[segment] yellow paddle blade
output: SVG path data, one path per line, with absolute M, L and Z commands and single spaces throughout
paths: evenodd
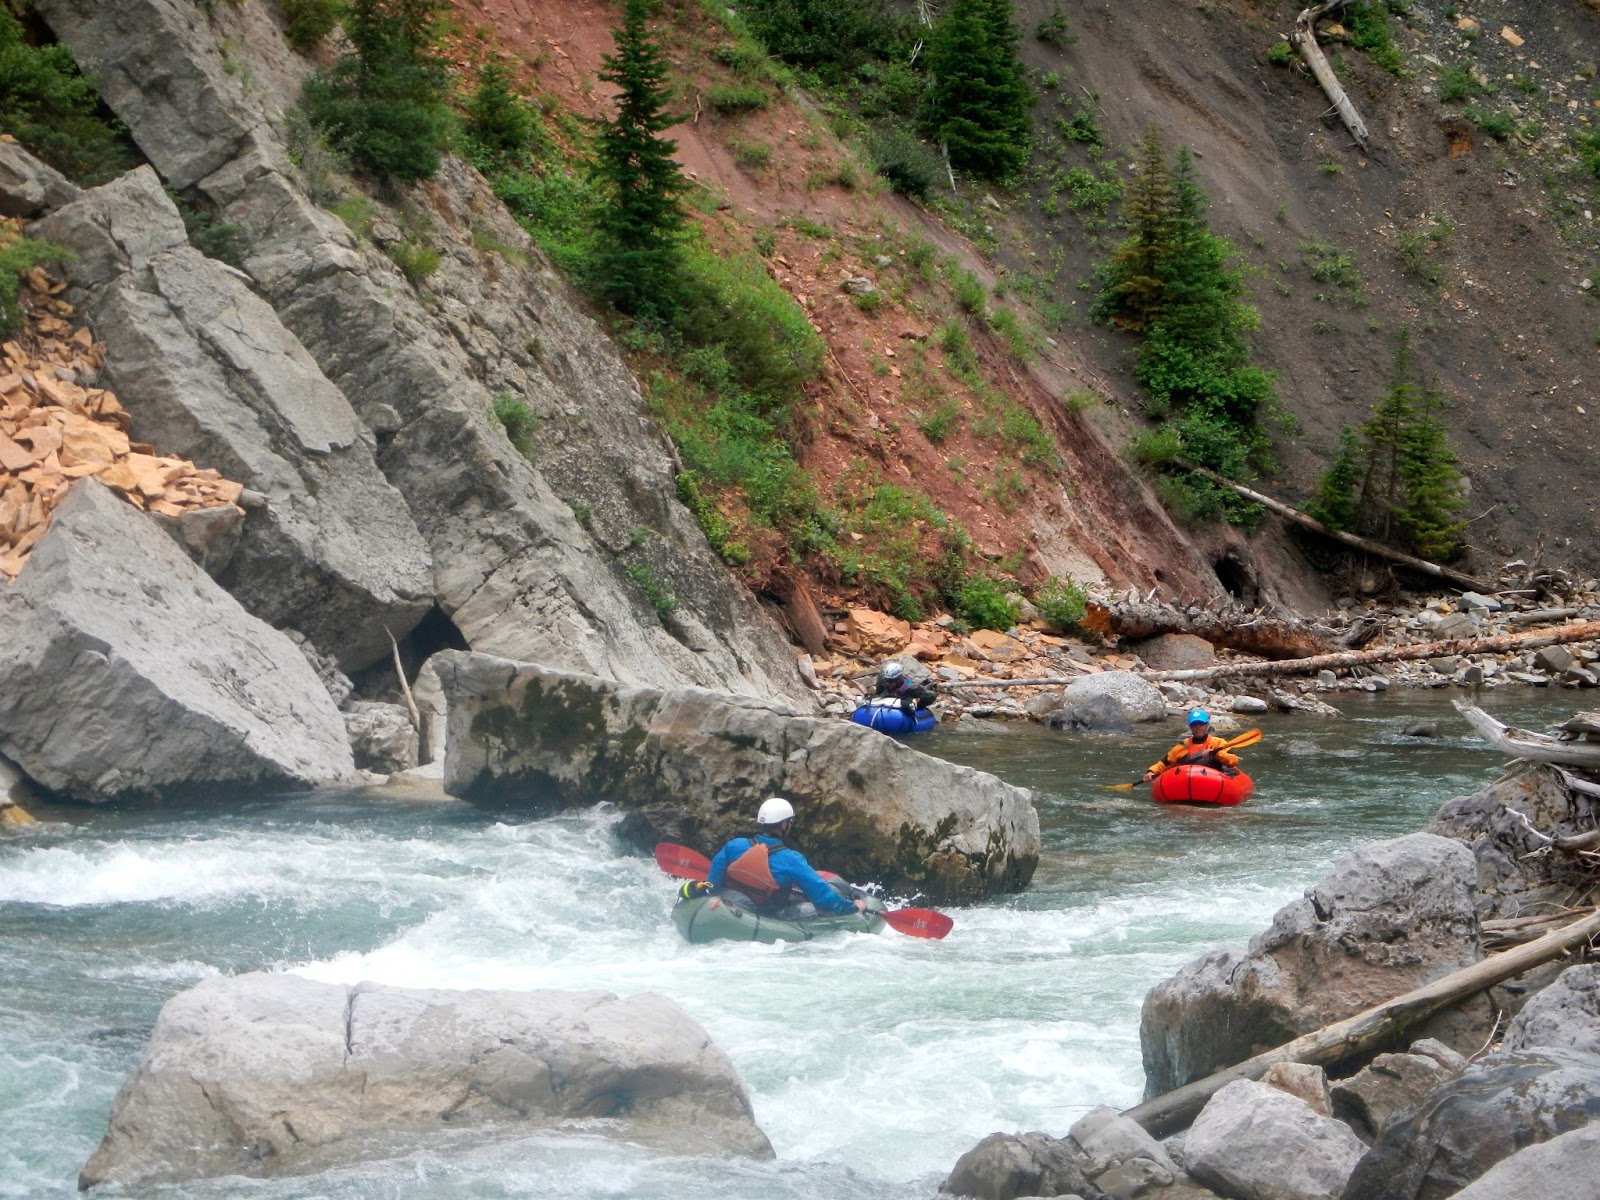
M 1229 751 L 1254 745 L 1262 740 L 1263 735 L 1261 730 L 1257 728 L 1246 731 L 1225 742 L 1221 749 Z
M 1121 783 L 1113 785 L 1099 785 L 1099 790 L 1116 790 L 1121 791 L 1130 790 L 1138 785 L 1138 781 L 1129 783 Z

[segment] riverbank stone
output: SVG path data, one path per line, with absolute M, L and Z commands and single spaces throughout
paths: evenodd
M 785 705 L 699 689 L 651 690 L 482 655 L 447 650 L 431 658 L 447 705 L 446 788 L 451 794 L 485 805 L 541 814 L 606 799 L 626 811 L 621 835 L 640 845 L 672 840 L 711 853 L 730 837 L 747 832 L 762 798 L 780 794 L 795 802 L 802 847 L 812 861 L 854 880 L 919 891 L 933 901 L 970 901 L 1024 887 L 1039 860 L 1039 821 L 1030 793 L 985 773 L 930 757 L 880 733 L 845 721 L 799 715 Z
M 252 616 L 205 574 L 149 516 L 133 508 L 93 478 L 76 482 L 0 606 L 0 747 L 33 781 L 68 798 L 93 802 L 196 794 L 233 800 L 239 787 L 299 787 L 350 778 L 354 768 L 341 717 L 306 660 L 285 636 Z
M 1097 697 L 1107 696 L 1116 701 L 1129 721 L 1136 723 L 1163 720 L 1167 714 L 1167 704 L 1159 689 L 1138 675 L 1125 671 L 1112 671 L 1076 678 L 1062 690 L 1061 699 L 1063 708 L 1070 708 Z
M 1240 1200 L 1337 1200 L 1367 1148 L 1353 1132 L 1338 1120 L 1317 1114 L 1303 1099 L 1257 1081 L 1237 1080 L 1222 1087 L 1206 1104 L 1185 1137 L 1184 1150 L 1190 1174 L 1224 1195 Z
M 1588 963 L 1567 968 L 1552 984 L 1534 994 L 1508 1026 L 1503 1049 L 1518 1050 L 1544 1046 L 1569 1048 L 1600 1055 L 1600 964 Z
M 1416 834 L 1366 846 L 1338 861 L 1325 878 L 1276 914 L 1269 929 L 1253 938 L 1245 951 L 1227 949 L 1204 955 L 1147 993 L 1139 1027 L 1149 1099 L 1387 1000 L 1482 958 L 1476 909 L 1476 869 L 1471 853 L 1454 840 L 1429 834 Z M 1481 997 L 1425 1024 L 1417 1034 L 1477 1048 L 1486 1037 L 1494 1017 Z
M 115 1098 L 106 1135 L 80 1174 L 81 1191 L 103 1184 L 138 1185 L 231 1175 L 261 1176 L 312 1171 L 391 1151 L 396 1140 L 449 1129 L 499 1132 L 566 1126 L 639 1142 L 674 1153 L 773 1156 L 731 1062 L 698 1025 L 665 997 L 645 992 L 621 999 L 606 992 L 511 991 L 415 989 L 364 983 L 349 987 L 290 975 L 259 972 L 209 979 L 167 1001 L 156 1020 L 142 1061 Z
M 1455 1194 L 1454 1200 L 1595 1200 L 1600 1197 L 1600 1178 L 1595 1167 L 1600 1161 L 1600 1122 L 1594 1122 L 1541 1143 L 1526 1147 L 1498 1163 L 1473 1182 Z
M 1425 1200 L 1452 1195 L 1525 1147 L 1600 1121 L 1600 1056 L 1563 1048 L 1541 1047 L 1522 1051 L 1498 1051 L 1472 1064 L 1460 1077 L 1432 1091 L 1415 1115 L 1386 1129 L 1358 1165 L 1344 1194 L 1354 1200 Z

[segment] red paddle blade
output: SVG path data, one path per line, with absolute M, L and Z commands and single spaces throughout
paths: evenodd
M 827 870 L 818 870 L 817 873 L 822 879 L 828 882 L 842 881 L 842 877 L 835 873 Z
M 946 915 L 930 909 L 907 907 L 878 913 L 891 928 L 904 935 L 932 939 L 942 939 L 953 927 L 953 920 Z
M 659 843 L 654 850 L 654 858 L 661 870 L 674 877 L 698 881 L 705 881 L 711 862 L 705 856 L 690 848 L 672 843 Z

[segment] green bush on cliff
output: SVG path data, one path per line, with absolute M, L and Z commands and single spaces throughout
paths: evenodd
M 0 336 L 9 335 L 19 326 L 23 314 L 19 299 L 23 275 L 35 267 L 66 261 L 71 257 L 66 250 L 52 244 L 14 235 L 8 237 L 6 227 L 0 223 Z
M 29 46 L 21 23 L 6 6 L 0 3 L 0 133 L 8 133 L 34 155 L 84 186 L 102 183 L 134 165 L 136 159 L 119 122 L 102 114 L 94 85 L 78 73 L 70 52 L 61 45 Z
M 303 51 L 313 48 L 337 28 L 345 7 L 343 0 L 279 0 L 284 23 L 286 39 L 296 48 Z

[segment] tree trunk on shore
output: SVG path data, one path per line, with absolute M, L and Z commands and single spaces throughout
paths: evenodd
M 1191 634 L 1219 646 L 1278 659 L 1291 659 L 1330 652 L 1336 644 L 1332 631 L 1298 619 L 1274 617 L 1259 613 L 1243 613 L 1237 610 L 1181 609 L 1171 605 L 1140 602 L 1124 602 L 1109 606 L 1110 631 L 1122 638 L 1140 640 L 1173 633 Z
M 1228 676 L 1271 677 L 1306 674 L 1323 669 L 1337 669 L 1373 663 L 1541 648 L 1545 646 L 1600 639 L 1600 621 L 1589 621 L 1548 629 L 1478 638 L 1460 638 L 1364 651 L 1351 651 L 1291 660 L 1220 665 L 1215 667 L 1183 670 L 1141 672 L 1146 678 L 1169 681 L 1188 682 Z
M 1292 39 L 1334 108 L 1358 145 L 1364 150 L 1369 134 L 1364 122 L 1335 76 L 1315 37 L 1315 25 L 1318 19 L 1343 6 L 1348 0 L 1330 0 L 1330 2 L 1302 10 L 1296 20 L 1296 28 Z
M 1600 743 L 1574 740 L 1563 740 L 1547 735 L 1523 731 L 1503 724 L 1478 707 L 1461 700 L 1455 700 L 1451 703 L 1479 736 L 1496 748 L 1514 757 L 1533 761 L 1600 769 Z
M 1321 535 L 1376 556 L 1398 563 L 1412 570 L 1445 580 L 1467 590 L 1487 593 L 1496 590 L 1493 583 L 1407 554 L 1395 548 L 1328 526 L 1305 513 L 1271 497 L 1240 484 L 1202 466 L 1180 459 L 1173 459 L 1174 465 L 1201 475 L 1264 507 L 1283 518 Z
M 1187 1128 L 1212 1095 L 1228 1083 L 1241 1079 L 1258 1080 L 1270 1066 L 1281 1062 L 1352 1067 L 1399 1042 L 1406 1029 L 1446 1008 L 1584 944 L 1600 933 L 1600 909 L 1594 909 L 1577 921 L 1532 942 L 1492 956 L 1347 1019 L 1305 1035 L 1286 1044 L 1181 1087 L 1123 1112 L 1158 1139 Z

